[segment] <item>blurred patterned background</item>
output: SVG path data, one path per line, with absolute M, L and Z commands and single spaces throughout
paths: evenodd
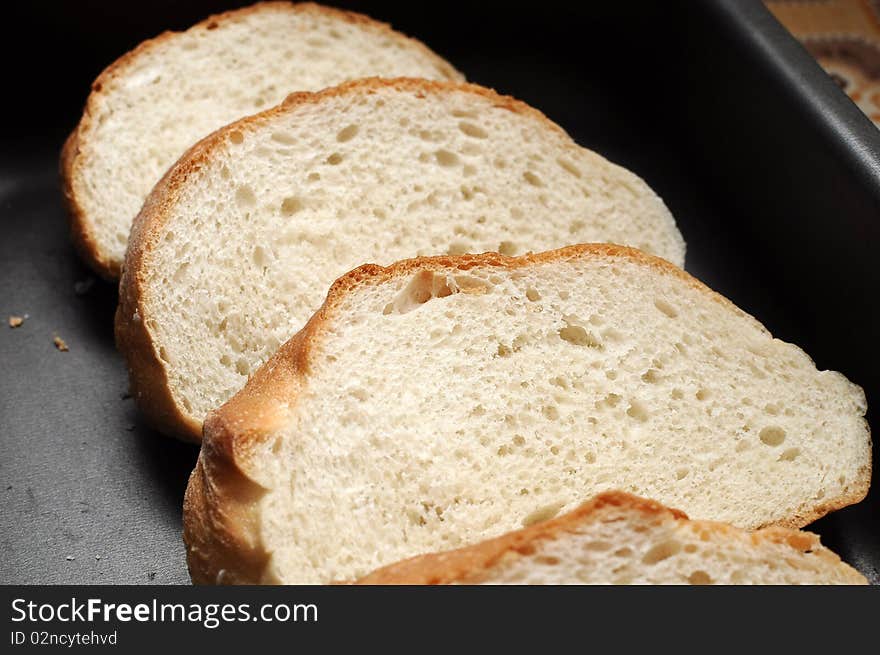
M 880 0 L 766 0 L 767 7 L 805 47 L 871 120 L 880 128 Z

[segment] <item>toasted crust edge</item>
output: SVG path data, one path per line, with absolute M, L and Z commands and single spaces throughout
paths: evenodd
M 321 14 L 386 34 L 415 48 L 434 60 L 439 70 L 450 80 L 463 80 L 464 76 L 451 65 L 422 42 L 392 28 L 390 24 L 376 20 L 366 15 L 309 2 L 296 3 L 283 0 L 268 0 L 248 6 L 211 15 L 182 31 L 166 31 L 141 43 L 118 58 L 104 69 L 93 82 L 79 122 L 64 143 L 59 161 L 59 168 L 63 198 L 70 222 L 71 236 L 76 249 L 85 263 L 103 278 L 113 282 L 119 279 L 123 262 L 114 260 L 102 250 L 96 238 L 93 223 L 85 211 L 77 195 L 76 183 L 80 161 L 80 134 L 90 126 L 92 111 L 103 92 L 103 88 L 110 80 L 124 75 L 137 58 L 156 49 L 175 37 L 193 30 L 210 28 L 220 22 L 267 10 L 285 10 L 295 13 L 308 13 Z
M 162 432 L 185 441 L 200 443 L 202 436 L 202 424 L 178 405 L 171 391 L 166 370 L 145 322 L 150 318 L 144 299 L 147 288 L 145 277 L 145 261 L 161 236 L 162 229 L 188 177 L 193 174 L 220 149 L 226 146 L 229 133 L 255 130 L 275 117 L 324 100 L 348 95 L 371 94 L 383 89 L 391 89 L 418 94 L 459 93 L 476 95 L 499 107 L 532 118 L 550 130 L 566 136 L 565 131 L 538 110 L 512 97 L 498 94 L 494 90 L 465 82 L 433 81 L 416 78 L 372 78 L 355 80 L 317 92 L 302 92 L 291 94 L 280 105 L 241 119 L 222 128 L 207 136 L 190 148 L 166 173 L 153 189 L 133 222 L 119 287 L 119 301 L 115 321 L 116 344 L 128 364 L 131 393 L 148 420 Z M 131 320 L 138 315 L 141 321 Z
M 209 416 L 205 423 L 202 450 L 194 477 L 200 480 L 188 487 L 184 511 L 188 566 L 194 583 L 215 583 L 233 579 L 245 583 L 258 584 L 268 582 L 266 566 L 271 555 L 260 542 L 258 532 L 259 516 L 245 524 L 235 518 L 259 511 L 252 496 L 239 498 L 229 491 L 240 485 L 243 477 L 258 486 L 253 454 L 295 408 L 298 390 L 306 383 L 311 349 L 345 295 L 362 284 L 375 284 L 420 270 L 456 269 L 464 272 L 479 265 L 513 269 L 535 264 L 585 257 L 624 258 L 650 267 L 662 274 L 678 277 L 713 300 L 744 316 L 749 316 L 730 301 L 671 263 L 632 248 L 610 244 L 581 244 L 541 253 L 510 257 L 495 253 L 472 255 L 422 257 L 401 261 L 386 267 L 370 264 L 359 267 L 339 278 L 331 287 L 323 304 L 302 329 L 262 366 L 241 391 Z M 775 525 L 781 528 L 800 528 L 832 511 L 858 502 L 864 498 L 870 485 L 871 465 L 869 460 L 850 494 L 804 510 Z M 225 514 L 210 512 L 212 498 L 207 497 L 206 488 L 215 490 L 214 500 L 220 498 L 231 507 Z M 239 543 L 252 544 L 250 548 L 236 550 Z
M 851 584 L 867 584 L 867 580 L 830 550 L 821 545 L 819 537 L 813 533 L 773 527 L 750 533 L 722 523 L 707 521 L 690 521 L 686 514 L 653 501 L 619 491 L 601 493 L 580 507 L 562 516 L 476 544 L 455 550 L 417 556 L 379 569 L 356 581 L 357 585 L 422 585 L 479 584 L 504 558 L 528 555 L 533 552 L 537 543 L 556 539 L 584 524 L 600 519 L 602 511 L 610 507 L 627 508 L 648 516 L 662 516 L 680 523 L 690 523 L 699 529 L 733 537 L 747 538 L 755 545 L 768 542 L 788 546 L 796 552 L 816 551 L 828 566 L 836 566 Z

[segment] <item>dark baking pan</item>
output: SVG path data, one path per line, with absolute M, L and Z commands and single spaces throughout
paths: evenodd
M 688 242 L 688 269 L 763 321 L 778 337 L 802 345 L 822 368 L 837 369 L 866 388 L 870 406 L 880 402 L 880 315 L 880 133 L 757 1 L 629 2 L 568 3 L 540 2 L 520 14 L 513 3 L 438 2 L 430 3 L 351 2 L 345 5 L 385 20 L 426 41 L 474 80 L 519 97 L 542 109 L 581 143 L 638 172 L 666 199 Z M 22 328 L 0 327 L 0 583 L 187 583 L 181 536 L 181 500 L 197 449 L 159 436 L 142 422 L 126 392 L 126 372 L 112 340 L 116 288 L 95 278 L 79 262 L 70 244 L 56 176 L 56 160 L 64 137 L 78 119 L 89 85 L 102 67 L 146 37 L 168 28 L 179 29 L 222 7 L 218 2 L 19 4 L 5 22 L 5 68 L 0 181 L 0 315 L 29 314 Z M 880 498 L 875 491 L 866 501 L 815 523 L 824 541 L 876 583 L 880 578 Z M 69 352 L 55 350 L 54 334 L 68 342 Z

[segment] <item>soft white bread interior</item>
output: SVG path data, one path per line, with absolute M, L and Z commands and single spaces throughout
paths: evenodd
M 297 94 L 282 106 L 222 129 L 192 149 L 155 189 L 135 223 L 121 286 L 117 324 L 118 346 L 128 359 L 133 393 L 148 416 L 165 432 L 198 441 L 204 416 L 241 388 L 251 374 L 315 312 L 334 279 L 364 262 L 388 263 L 418 255 L 492 251 L 513 254 L 590 241 L 629 243 L 682 265 L 685 245 L 665 205 L 640 178 L 574 143 L 561 129 L 531 107 L 478 86 L 409 79 L 367 79 L 314 94 Z
M 166 33 L 144 43 L 109 66 L 94 83 L 81 122 L 70 137 L 61 160 L 74 240 L 88 263 L 107 278 L 116 278 L 123 260 L 131 223 L 150 190 L 170 165 L 194 143 L 221 126 L 279 103 L 290 92 L 317 90 L 349 80 L 372 75 L 423 77 L 433 79 L 463 79 L 451 66 L 420 43 L 366 17 L 309 3 L 268 2 L 211 17 L 182 33 Z
M 867 580 L 821 544 L 817 534 L 777 527 L 747 532 L 722 523 L 690 520 L 683 513 L 629 494 L 614 491 L 602 494 L 566 515 L 454 551 L 423 555 L 382 568 L 359 580 L 358 584 L 422 585 L 429 584 L 659 584 L 663 585 L 752 584 L 826 584 L 865 585 Z
M 471 544 L 574 509 L 584 499 L 611 488 L 629 491 L 684 510 L 693 518 L 723 521 L 747 529 L 773 525 L 801 527 L 829 511 L 861 500 L 869 488 L 871 447 L 863 391 L 837 372 L 819 371 L 802 349 L 773 338 L 759 322 L 678 268 L 635 250 L 606 245 L 584 245 L 510 259 L 496 254 L 416 259 L 384 268 L 366 265 L 341 278 L 332 288 L 321 311 L 254 376 L 245 389 L 207 419 L 202 452 L 187 493 L 184 522 L 190 568 L 195 581 L 311 583 L 355 579 L 383 565 L 412 556 Z

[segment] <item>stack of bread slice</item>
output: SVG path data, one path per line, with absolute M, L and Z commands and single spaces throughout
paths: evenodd
M 462 80 L 456 70 L 422 45 L 364 17 L 310 5 L 267 3 L 208 19 L 189 30 L 147 42 L 109 68 L 95 83 L 82 121 L 64 148 L 62 167 L 76 241 L 99 273 L 122 276 L 115 330 L 137 403 L 163 433 L 203 443 L 184 501 L 184 531 L 192 580 L 210 583 L 689 583 L 858 583 L 864 579 L 797 527 L 863 498 L 870 482 L 871 446 L 863 391 L 836 372 L 819 371 L 801 349 L 773 338 L 758 321 L 684 272 L 684 240 L 663 201 L 636 175 L 579 146 L 536 108 Z

